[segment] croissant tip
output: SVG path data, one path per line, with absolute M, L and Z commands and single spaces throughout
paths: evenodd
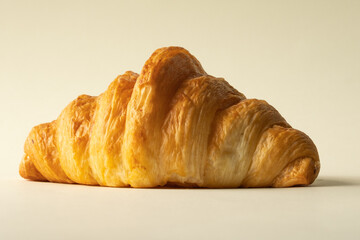
M 37 170 L 35 166 L 30 159 L 30 157 L 26 154 L 24 154 L 24 155 L 21 162 L 20 161 L 19 169 L 18 171 L 20 176 L 25 179 L 35 181 L 47 181 L 47 179 L 41 175 L 41 173 Z
M 290 163 L 277 177 L 271 187 L 283 187 L 302 186 L 306 186 L 312 184 L 315 180 L 319 173 L 320 167 L 319 162 L 314 160 L 311 158 L 301 158 Z

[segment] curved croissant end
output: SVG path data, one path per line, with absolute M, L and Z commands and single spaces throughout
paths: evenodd
M 232 87 L 223 79 L 207 75 L 196 58 L 183 48 L 177 47 L 169 47 L 157 49 L 146 62 L 140 75 L 129 71 L 115 79 L 104 93 L 97 97 L 82 95 L 70 103 L 55 121 L 39 125 L 32 129 L 25 143 L 24 156 L 20 164 L 19 172 L 22 177 L 30 180 L 121 187 L 151 187 L 168 185 L 177 186 L 222 188 L 235 187 L 286 187 L 311 184 L 317 177 L 320 167 L 319 157 L 315 145 L 307 135 L 291 127 L 277 111 L 265 101 L 247 98 Z

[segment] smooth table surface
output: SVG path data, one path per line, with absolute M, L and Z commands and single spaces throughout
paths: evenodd
M 18 179 L 0 179 L 1 194 L 0 199 L 0 239 L 360 239 L 360 177 L 332 177 L 320 176 L 312 186 L 281 189 L 181 189 L 166 188 L 148 189 L 114 188 L 35 182 Z

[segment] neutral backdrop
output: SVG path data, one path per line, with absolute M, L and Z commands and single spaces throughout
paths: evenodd
M 360 1 L 312 1 L 63 1 L 0 1 L 0 153 L 1 205 L 4 209 L 0 216 L 0 233 L 9 238 L 47 238 L 59 227 L 67 238 L 76 237 L 118 237 L 134 238 L 147 236 L 159 238 L 206 237 L 280 237 L 337 238 L 345 234 L 349 239 L 359 239 L 360 196 L 359 185 L 360 153 L 359 149 L 360 115 Z M 278 110 L 293 127 L 302 130 L 312 138 L 318 148 L 321 162 L 321 171 L 315 187 L 280 190 L 271 189 L 222 191 L 109 189 L 53 184 L 27 182 L 18 177 L 18 166 L 23 153 L 23 143 L 32 126 L 54 120 L 69 102 L 81 94 L 97 95 L 105 90 L 110 82 L 119 74 L 131 70 L 139 73 L 144 63 L 154 50 L 166 46 L 183 46 L 196 56 L 209 74 L 223 78 L 249 98 L 265 99 Z M 171 201 L 176 210 L 160 207 Z M 104 216 L 99 208 L 105 205 Z M 207 216 L 216 222 L 207 223 Z M 238 224 L 244 227 L 237 232 Z

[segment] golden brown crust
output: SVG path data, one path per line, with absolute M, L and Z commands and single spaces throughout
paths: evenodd
M 208 144 L 213 126 L 213 120 L 217 112 L 227 108 L 239 102 L 246 97 L 234 89 L 225 81 L 211 76 L 203 76 L 185 81 L 172 100 L 172 106 L 163 126 L 162 135 L 163 142 L 161 150 L 160 159 L 163 159 L 167 176 L 166 182 L 177 182 L 191 184 L 195 184 L 203 187 L 205 167 L 208 160 Z
M 92 119 L 96 105 L 96 97 L 85 95 L 81 95 L 67 106 L 60 115 L 56 122 L 56 127 L 57 131 L 56 136 L 57 141 L 56 144 L 59 155 L 60 163 L 62 168 L 68 177 L 73 181 L 77 183 L 92 185 L 97 185 L 98 183 L 94 178 L 89 163 L 89 139 Z
M 314 165 L 318 165 L 319 160 L 317 150 L 315 146 L 309 137 L 301 131 L 295 129 L 278 126 L 274 126 L 268 130 L 262 135 L 252 159 L 251 166 L 242 184 L 245 187 L 252 187 L 273 186 L 274 179 L 279 175 L 281 175 L 284 168 L 290 163 L 302 158 L 308 158 Z M 305 175 L 314 170 L 304 165 L 300 165 L 308 170 L 303 172 Z M 303 184 L 297 182 L 294 178 L 293 185 L 298 185 Z M 296 179 L 300 179 L 297 175 Z M 275 186 L 279 186 L 276 183 Z
M 124 142 L 124 136 L 128 102 L 129 102 L 138 74 L 131 72 L 127 72 L 123 75 L 120 75 L 113 81 L 105 92 L 99 96 L 92 125 L 91 134 L 97 137 L 92 137 L 89 144 L 90 154 L 89 161 L 94 177 L 100 185 L 109 186 L 127 186 L 125 167 L 122 159 L 123 159 L 122 147 Z
M 167 114 L 170 109 L 170 103 L 177 90 L 185 80 L 203 75 L 206 75 L 200 64 L 187 50 L 177 47 L 162 48 L 155 51 L 146 63 L 135 85 L 127 110 L 127 118 L 125 130 L 123 151 L 125 164 L 129 171 L 128 181 L 131 186 L 138 187 L 148 187 L 167 184 L 163 176 L 166 174 L 163 163 L 159 157 L 161 145 L 162 128 Z
M 72 183 L 65 173 L 63 168 L 60 164 L 59 154 L 58 149 L 56 145 L 56 132 L 57 128 L 55 126 L 57 122 L 54 121 L 50 123 L 41 124 L 33 128 L 30 133 L 25 143 L 25 156 L 24 160 L 32 161 L 33 165 L 41 175 L 49 181 L 55 182 Z M 32 165 L 26 164 L 25 166 L 33 167 Z M 29 168 L 27 172 L 31 172 L 30 168 Z M 33 175 L 37 175 L 34 170 Z M 42 180 L 41 178 L 38 180 Z
M 122 187 L 126 186 L 139 187 L 151 187 L 169 185 L 193 187 L 210 187 L 214 188 L 237 187 L 285 187 L 311 184 L 318 175 L 320 166 L 318 154 L 315 146 L 309 137 L 300 131 L 293 129 L 274 108 L 264 101 L 255 99 L 247 99 L 224 80 L 207 75 L 196 58 L 183 48 L 177 47 L 157 49 L 145 64 L 140 75 L 129 71 L 115 79 L 104 93 L 97 97 L 82 95 L 70 103 L 62 112 L 57 120 L 34 127 L 26 140 L 24 149 L 25 154 L 19 168 L 20 176 L 33 180 Z
M 231 107 L 223 111 L 215 118 L 214 133 L 209 146 L 209 159 L 205 177 L 207 183 L 212 187 L 220 187 L 224 185 L 231 187 L 235 187 L 240 186 L 244 179 L 248 175 L 248 171 L 253 160 L 254 153 L 259 142 L 265 131 L 276 125 L 281 125 L 285 127 L 290 127 L 283 117 L 271 106 L 266 102 L 262 100 L 252 99 L 246 99 Z

